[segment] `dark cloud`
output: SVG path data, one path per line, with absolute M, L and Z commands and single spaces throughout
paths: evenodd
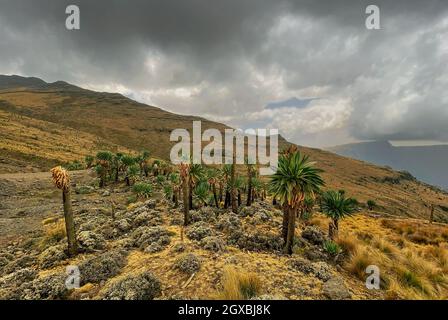
M 223 1 L 189 0 L 175 1 L 157 0 L 109 1 L 73 0 L 0 0 L 0 73 L 14 73 L 41 77 L 49 81 L 64 80 L 95 89 L 119 91 L 136 99 L 161 106 L 180 113 L 199 114 L 237 126 L 249 127 L 259 123 L 278 127 L 296 142 L 324 145 L 341 143 L 348 139 L 448 139 L 447 87 L 448 27 L 448 2 L 444 0 L 345 1 L 287 0 L 229 0 Z M 307 108 L 264 110 L 268 102 L 303 96 L 308 97 L 325 97 L 324 101 L 311 101 Z M 381 8 L 382 30 L 372 31 L 365 28 L 365 7 L 374 3 Z M 70 4 L 78 4 L 81 10 L 81 31 L 65 30 L 65 7 Z

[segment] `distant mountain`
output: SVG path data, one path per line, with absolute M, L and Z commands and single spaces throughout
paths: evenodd
M 448 145 L 412 146 L 393 146 L 387 141 L 375 141 L 342 145 L 330 148 L 329 151 L 345 156 L 379 165 L 386 165 L 391 167 L 396 170 L 404 170 L 408 171 L 417 178 L 429 184 L 442 187 L 448 191 L 448 172 L 447 168 L 448 162 Z

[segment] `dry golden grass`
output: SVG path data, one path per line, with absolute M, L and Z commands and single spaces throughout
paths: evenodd
M 242 271 L 238 271 L 235 267 L 231 266 L 227 266 L 224 268 L 222 281 L 223 289 L 219 294 L 219 298 L 225 300 L 244 300 L 252 298 L 257 296 L 261 293 L 262 285 L 260 278 L 254 273 L 249 273 Z
M 385 299 L 442 299 L 448 296 L 448 279 L 447 275 L 448 257 L 448 247 L 446 242 L 441 242 L 440 235 L 444 226 L 428 225 L 421 221 L 411 220 L 389 220 L 377 219 L 361 214 L 341 221 L 340 234 L 337 243 L 349 253 L 349 257 L 344 266 L 349 273 L 363 281 L 367 278 L 366 269 L 368 265 L 375 265 L 380 268 L 381 278 L 381 288 L 386 291 Z M 428 240 L 423 243 L 419 242 L 413 242 L 405 236 L 416 231 L 424 232 Z M 325 225 L 326 218 L 316 216 L 315 221 L 316 225 Z
M 50 246 L 54 245 L 66 237 L 66 230 L 65 223 L 63 219 L 48 218 L 43 221 L 43 225 L 44 235 L 38 245 L 40 249 L 44 249 Z
M 415 243 L 422 244 L 431 244 L 436 245 L 448 241 L 448 226 L 444 225 L 432 224 L 427 223 L 423 221 L 407 220 L 386 219 L 382 221 L 382 225 L 395 231 L 399 234 L 403 236 L 408 240 Z

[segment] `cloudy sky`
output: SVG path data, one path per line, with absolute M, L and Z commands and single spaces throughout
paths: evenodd
M 448 141 L 448 0 L 355 0 L 351 1 L 283 0 L 130 0 L 84 0 L 0 0 L 0 73 L 39 77 L 47 81 L 63 80 L 91 89 L 122 93 L 134 99 L 178 113 L 199 115 L 240 128 L 278 128 L 285 137 L 299 144 L 322 147 L 355 141 L 381 139 L 402 140 Z M 81 9 L 81 30 L 69 31 L 65 29 L 65 7 L 76 3 Z M 365 26 L 367 4 L 377 4 L 381 11 L 381 30 L 368 30 Z

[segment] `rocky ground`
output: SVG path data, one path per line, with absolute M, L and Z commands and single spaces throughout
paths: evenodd
M 72 193 L 77 235 L 81 252 L 76 258 L 69 258 L 66 253 L 66 240 L 63 233 L 62 212 L 59 191 L 51 186 L 48 174 L 40 173 L 2 176 L 0 182 L 2 192 L 0 236 L 0 298 L 15 299 L 197 299 L 222 298 L 222 282 L 223 270 L 230 266 L 239 272 L 252 272 L 259 278 L 262 286 L 256 297 L 263 299 L 369 299 L 382 297 L 376 292 L 367 290 L 362 282 L 349 275 L 340 267 L 345 258 L 343 253 L 332 257 L 323 248 L 326 235 L 315 226 L 301 226 L 297 228 L 298 238 L 294 255 L 290 256 L 281 253 L 282 242 L 279 236 L 281 221 L 281 212 L 266 202 L 258 202 L 250 208 L 242 207 L 238 216 L 227 210 L 205 207 L 192 212 L 193 223 L 186 228 L 182 227 L 182 211 L 155 194 L 155 198 L 126 205 L 131 193 L 125 186 L 119 185 L 103 189 L 95 188 L 93 179 L 87 171 L 72 172 L 73 182 Z M 81 288 L 69 290 L 65 284 L 67 278 L 66 269 L 68 265 L 77 266 L 80 272 Z

